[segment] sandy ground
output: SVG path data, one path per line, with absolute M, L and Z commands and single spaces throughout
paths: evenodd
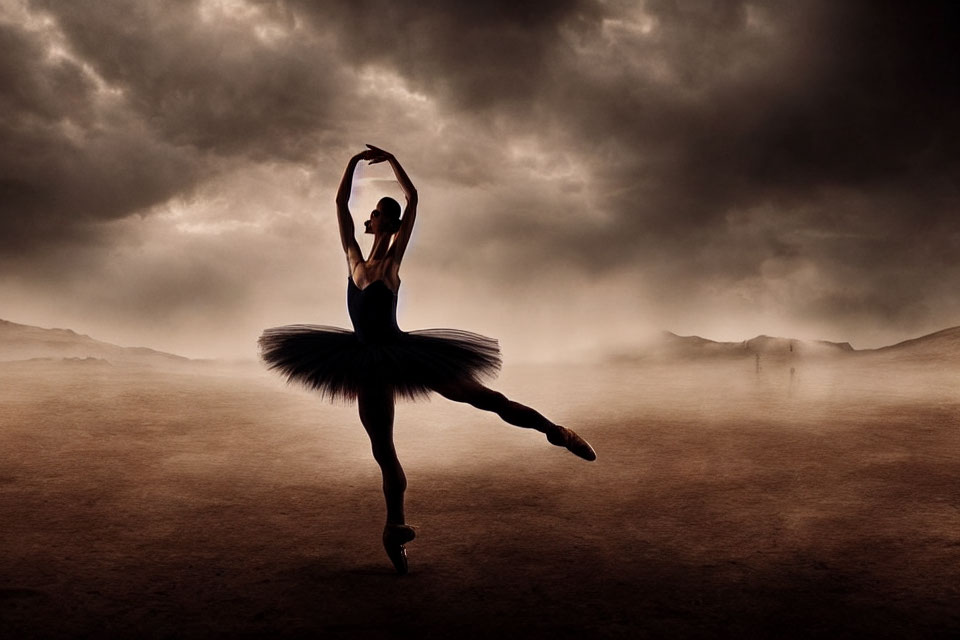
M 411 575 L 395 576 L 378 542 L 383 513 L 378 476 L 353 407 L 332 407 L 260 373 L 172 373 L 94 363 L 0 363 L 0 637 L 168 637 L 321 636 L 325 638 L 650 637 L 956 637 L 960 632 L 960 401 L 958 373 L 926 370 L 772 369 L 755 374 L 752 363 L 724 366 L 511 368 L 496 386 L 588 436 L 601 458 L 589 464 L 545 443 L 538 434 L 502 425 L 495 417 L 441 400 L 397 407 L 397 441 L 409 478 L 408 513 L 421 535 L 410 547 Z

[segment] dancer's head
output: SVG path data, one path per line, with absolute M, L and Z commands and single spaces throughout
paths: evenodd
M 372 211 L 369 219 L 364 222 L 365 228 L 365 233 L 370 233 L 376 235 L 385 233 L 391 235 L 397 232 L 400 227 L 401 208 L 398 202 L 392 198 L 388 197 L 383 197 L 377 204 L 376 208 Z

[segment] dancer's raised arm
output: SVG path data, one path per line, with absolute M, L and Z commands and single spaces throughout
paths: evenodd
M 339 229 L 343 248 L 352 272 L 353 267 L 358 261 L 362 261 L 362 254 L 355 237 L 355 225 L 349 207 L 349 202 L 356 165 L 362 160 L 372 160 L 378 156 L 370 150 L 366 150 L 357 154 L 350 159 L 344 173 L 337 193 L 336 200 Z
M 399 265 L 411 236 L 416 217 L 418 198 L 417 191 L 409 177 L 394 156 L 390 153 L 371 145 L 367 144 L 371 152 L 377 154 L 370 163 L 389 162 L 406 197 L 406 204 L 399 228 L 397 232 L 390 250 L 395 264 Z

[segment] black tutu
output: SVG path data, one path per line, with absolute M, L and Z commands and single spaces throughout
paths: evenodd
M 355 331 L 335 327 L 303 324 L 277 327 L 265 330 L 259 340 L 261 356 L 271 369 L 280 372 L 288 381 L 301 383 L 331 400 L 353 401 L 361 388 L 389 388 L 396 397 L 411 399 L 426 397 L 431 389 L 443 384 L 460 380 L 479 381 L 482 377 L 494 375 L 502 363 L 497 340 L 474 333 L 453 329 L 432 329 L 403 332 L 396 325 L 396 294 L 380 280 L 361 290 L 350 279 L 348 290 L 348 307 Z

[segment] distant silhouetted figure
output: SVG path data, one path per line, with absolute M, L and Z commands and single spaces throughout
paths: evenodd
M 480 409 L 495 412 L 507 423 L 543 432 L 550 443 L 564 447 L 586 460 L 597 459 L 591 445 L 571 430 L 555 424 L 536 411 L 482 385 L 479 378 L 495 373 L 501 365 L 498 341 L 473 333 L 452 329 L 434 329 L 405 332 L 399 329 L 396 319 L 397 293 L 400 285 L 399 270 L 416 218 L 418 198 L 416 189 L 394 155 L 368 144 L 369 148 L 349 159 L 336 199 L 341 240 L 348 264 L 347 306 L 354 330 L 314 325 L 293 325 L 266 329 L 259 341 L 262 358 L 290 381 L 301 382 L 332 400 L 358 400 L 359 417 L 370 439 L 374 457 L 381 469 L 387 514 L 383 535 L 384 548 L 399 574 L 408 572 L 404 544 L 414 539 L 416 531 L 406 524 L 404 509 L 405 476 L 392 441 L 395 398 L 416 399 L 434 391 L 451 400 L 468 403 Z M 402 217 L 399 203 L 388 197 L 382 198 L 365 223 L 365 232 L 374 235 L 373 247 L 365 259 L 355 238 L 354 223 L 348 205 L 356 165 L 362 161 L 390 163 L 408 201 Z

